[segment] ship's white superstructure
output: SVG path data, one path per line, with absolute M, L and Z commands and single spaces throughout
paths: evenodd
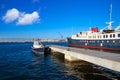
M 110 6 L 110 20 L 111 21 L 107 22 L 108 26 L 108 29 L 106 30 L 103 29 L 99 31 L 99 29 L 97 27 L 93 28 L 92 27 L 90 31 L 86 31 L 80 32 L 74 35 L 73 35 L 69 38 L 68 39 L 69 46 L 81 47 L 90 48 L 104 49 L 111 50 L 120 50 L 120 26 L 118 26 L 114 31 L 112 28 L 112 22 L 113 24 L 112 17 L 112 3 Z

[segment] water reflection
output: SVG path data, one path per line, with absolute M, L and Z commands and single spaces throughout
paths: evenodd
M 108 69 L 95 65 L 81 60 L 82 61 L 72 62 L 65 61 L 64 56 L 65 55 L 58 53 L 60 54 L 54 54 L 53 57 L 55 57 L 59 62 L 64 63 L 65 67 L 66 67 L 68 72 L 66 72 L 70 75 L 73 75 L 82 80 L 120 80 L 120 76 L 119 73 L 114 72 L 116 71 L 112 71 Z

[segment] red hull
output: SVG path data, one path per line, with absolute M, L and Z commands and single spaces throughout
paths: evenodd
M 70 47 L 76 47 L 83 48 L 96 49 L 109 50 L 120 50 L 120 49 L 113 48 L 109 48 L 97 46 L 88 46 L 76 44 L 69 44 Z

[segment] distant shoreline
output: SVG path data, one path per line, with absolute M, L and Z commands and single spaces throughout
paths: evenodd
M 0 43 L 4 43 L 5 42 L 9 43 L 18 42 L 23 42 L 21 43 L 28 42 L 33 42 L 33 39 L 29 38 L 30 39 L 25 38 L 27 39 L 23 38 L 0 38 Z M 61 39 L 63 40 L 59 39 L 40 39 L 41 42 L 67 42 L 67 40 L 65 39 Z

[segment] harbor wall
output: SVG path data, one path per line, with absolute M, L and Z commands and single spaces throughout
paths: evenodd
M 63 49 L 55 47 L 53 46 L 54 47 L 49 47 L 54 51 L 58 51 L 56 52 L 63 53 L 64 54 L 64 58 L 69 61 L 71 62 L 76 61 L 82 60 L 95 64 L 100 66 L 105 67 L 112 70 L 119 71 L 120 73 L 120 62 L 119 61 L 111 60 L 113 59 L 108 59 L 104 57 L 102 58 L 103 57 L 98 57 L 97 55 L 97 57 L 93 55 L 89 55 L 85 54 L 85 50 L 84 52 L 82 51 L 77 52 L 69 50 L 69 48 L 64 48 L 66 49 L 61 48 Z M 98 54 L 97 52 L 96 54 Z M 94 53 L 94 50 L 93 51 Z

